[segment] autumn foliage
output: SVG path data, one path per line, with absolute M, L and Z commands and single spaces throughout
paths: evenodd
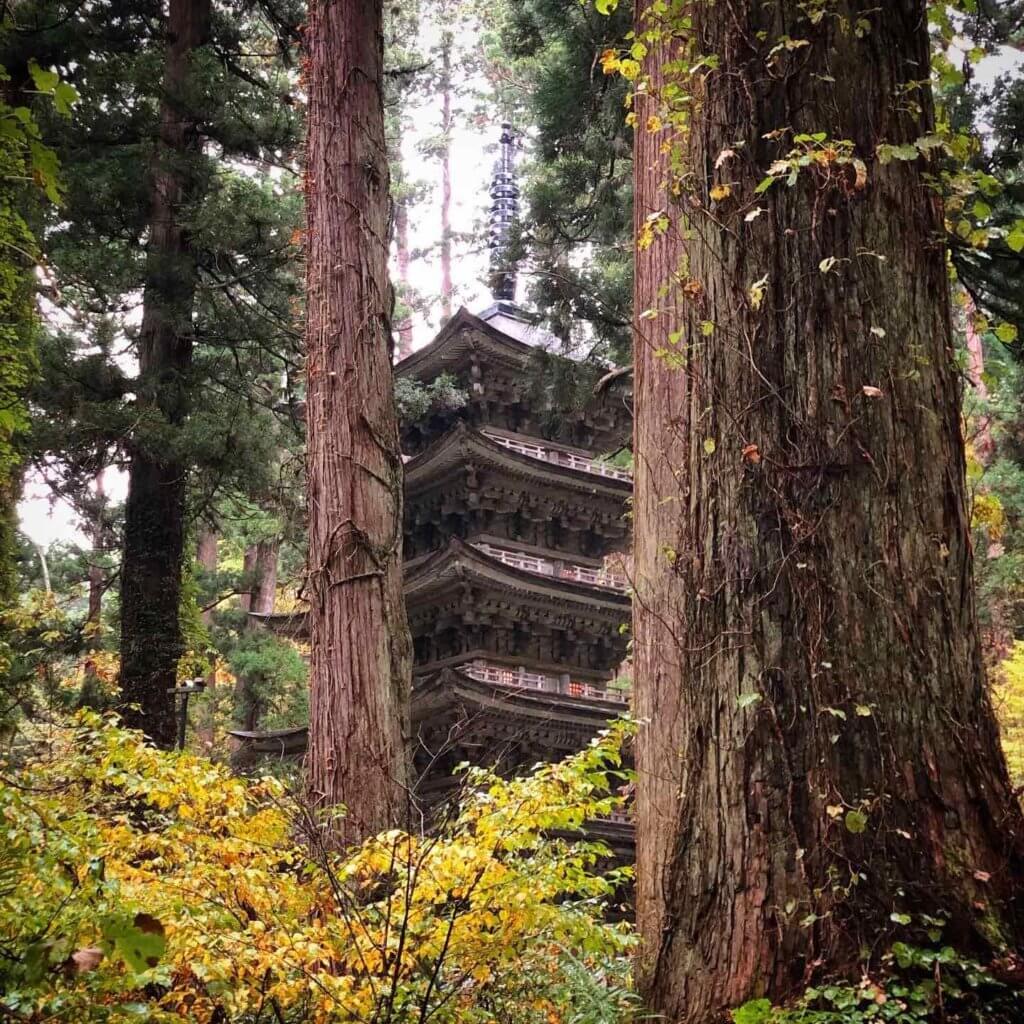
M 321 852 L 317 837 L 327 824 L 315 819 L 272 778 L 244 781 L 202 758 L 158 752 L 137 736 L 88 711 L 69 724 L 32 729 L 30 753 L 0 782 L 0 809 L 6 830 L 0 852 L 0 1006 L 11 1019 L 29 1021 L 386 1021 L 535 1022 L 622 1020 L 630 1008 L 624 956 L 631 940 L 625 927 L 607 923 L 603 910 L 623 875 L 597 871 L 604 847 L 578 838 L 582 821 L 609 813 L 621 799 L 620 724 L 579 755 L 520 780 L 503 781 L 484 771 L 469 770 L 461 810 L 432 834 L 390 831 L 345 854 Z

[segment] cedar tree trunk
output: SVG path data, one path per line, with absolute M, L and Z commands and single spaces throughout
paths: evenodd
M 441 208 L 441 235 L 440 252 L 442 317 L 445 322 L 452 316 L 452 248 L 451 207 L 452 192 L 451 171 L 452 93 L 451 58 L 452 37 L 450 32 L 445 32 L 442 43 L 442 64 L 441 83 L 442 105 L 441 165 L 442 177 Z
M 242 596 L 245 610 L 260 614 L 272 614 L 275 608 L 278 564 L 279 540 L 269 539 L 247 547 L 244 558 L 244 568 L 250 579 L 250 590 Z M 235 706 L 240 728 L 250 731 L 257 730 L 263 708 L 251 680 L 239 675 L 235 688 Z
M 709 1024 L 752 997 L 785 998 L 824 973 L 856 973 L 864 950 L 876 958 L 896 939 L 927 946 L 925 913 L 945 918 L 942 941 L 984 954 L 1017 946 L 1022 935 L 1022 819 L 1009 784 L 984 677 L 974 601 L 958 379 L 955 369 L 941 202 L 927 184 L 925 158 L 880 163 L 876 146 L 910 144 L 934 131 L 925 0 L 837 0 L 815 26 L 798 0 L 693 3 L 691 56 L 716 55 L 720 66 L 685 79 L 694 98 L 678 196 L 665 186 L 669 170 L 654 116 L 669 62 L 688 46 L 678 37 L 653 45 L 645 63 L 652 94 L 637 101 L 636 230 L 664 210 L 671 226 L 638 254 L 636 289 L 635 661 L 638 720 L 638 915 L 643 944 L 639 977 L 651 1009 L 674 1022 Z M 755 195 L 769 168 L 793 149 L 818 153 L 796 174 Z M 846 164 L 833 140 L 850 140 L 855 150 Z
M 101 560 L 107 548 L 106 499 L 103 469 L 97 475 L 95 485 L 95 508 L 92 516 L 91 531 L 91 558 L 88 571 L 88 607 L 86 622 L 95 626 L 99 625 L 102 614 L 102 600 L 106 582 L 106 576 Z M 90 640 L 90 647 L 95 650 L 99 645 L 99 636 L 94 634 Z
M 160 747 L 172 747 L 175 737 L 174 696 L 167 691 L 175 686 L 177 663 L 183 651 L 179 617 L 185 510 L 186 466 L 174 453 L 173 432 L 187 416 L 187 381 L 193 345 L 192 315 L 197 279 L 196 263 L 183 221 L 183 208 L 192 197 L 202 140 L 194 116 L 183 97 L 193 51 L 207 41 L 210 24 L 210 0 L 171 0 L 158 148 L 152 172 L 151 214 L 143 313 L 138 346 L 139 363 L 138 402 L 140 414 L 166 425 L 173 435 L 159 443 L 151 436 L 132 446 L 126 507 L 124 552 L 121 575 L 121 696 L 126 705 L 122 714 L 126 725 L 144 730 Z
M 388 170 L 383 123 L 381 6 L 379 0 L 314 0 L 309 11 L 305 73 L 309 91 L 307 177 L 307 476 L 309 523 L 308 601 L 311 634 L 309 750 L 307 756 L 307 786 L 314 805 L 327 809 L 343 803 L 348 815 L 335 827 L 334 842 L 351 842 L 402 820 L 406 796 L 411 645 L 402 592 L 401 543 L 403 477 L 392 383 L 390 321 L 393 298 L 387 275 L 389 229 Z
M 409 209 L 408 198 L 403 196 L 395 204 L 395 231 L 399 280 L 405 291 L 405 299 L 407 304 L 410 293 L 409 268 L 410 264 L 409 231 Z M 411 316 L 407 316 L 397 327 L 398 340 L 397 359 L 400 361 L 413 352 L 413 326 Z

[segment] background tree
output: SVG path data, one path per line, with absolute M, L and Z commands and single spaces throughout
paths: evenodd
M 106 466 L 135 467 L 152 482 L 165 471 L 175 486 L 154 483 L 151 496 L 167 500 L 160 510 L 135 486 L 129 506 L 127 597 L 122 614 L 126 685 L 160 671 L 162 682 L 148 687 L 160 715 L 169 712 L 168 689 L 182 644 L 174 595 L 183 559 L 171 542 L 218 495 L 259 490 L 278 446 L 281 380 L 294 378 L 299 367 L 295 315 L 294 235 L 300 200 L 285 189 L 297 126 L 287 62 L 297 12 L 283 1 L 260 4 L 219 3 L 212 9 L 206 45 L 193 52 L 172 94 L 162 83 L 168 24 L 161 6 L 142 1 L 92 7 L 43 0 L 19 5 L 20 34 L 5 41 L 9 65 L 24 69 L 30 44 L 43 66 L 57 65 L 82 93 L 81 116 L 69 124 L 45 122 L 68 172 L 66 207 L 44 225 L 43 241 L 48 264 L 49 329 L 40 340 L 43 379 L 33 394 L 32 464 L 81 508 L 97 474 Z M 184 251 L 140 259 L 143 243 L 158 244 L 149 227 L 159 175 L 175 176 L 187 189 L 169 208 Z M 144 583 L 144 522 L 156 523 L 161 531 L 148 584 Z M 181 151 L 159 141 L 163 130 L 190 135 Z M 169 350 L 168 323 L 182 335 Z
M 347 809 L 335 835 L 341 842 L 361 838 L 401 819 L 406 797 L 411 646 L 402 593 L 401 540 L 403 476 L 392 382 L 391 293 L 387 271 L 389 232 L 388 164 L 384 138 L 382 18 L 380 0 L 313 0 L 307 22 L 305 75 L 309 93 L 306 183 L 307 217 L 307 483 L 309 526 L 309 565 L 306 592 L 310 608 L 311 643 L 308 789 L 317 807 Z
M 211 0 L 171 0 L 158 143 L 151 172 L 151 210 L 138 356 L 137 406 L 141 417 L 157 418 L 173 428 L 182 426 L 188 414 L 187 376 L 192 361 L 194 312 L 198 258 L 190 244 L 184 211 L 194 202 L 202 181 L 195 158 L 201 151 L 203 140 L 196 112 L 187 105 L 191 66 L 210 36 Z M 124 722 L 145 731 L 159 746 L 170 747 L 174 741 L 174 699 L 178 662 L 184 651 L 183 639 L 177 630 L 184 537 L 187 465 L 167 452 L 141 447 L 131 450 L 121 578 L 121 691 L 125 701 Z
M 579 342 L 584 324 L 618 356 L 628 361 L 630 306 L 632 298 L 632 131 L 623 106 L 629 83 L 603 73 L 600 62 L 601 52 L 621 44 L 632 25 L 626 7 L 605 17 L 591 5 L 562 0 L 529 0 L 490 6 L 483 15 L 488 29 L 487 73 L 497 101 L 529 139 L 524 192 L 526 209 L 519 243 L 529 281 L 528 300 L 542 314 L 558 337 Z
M 928 187 L 935 109 L 922 70 L 930 65 L 925 2 L 905 0 L 876 7 L 847 2 L 827 16 L 816 6 L 780 0 L 762 5 L 695 4 L 691 16 L 637 17 L 637 52 L 608 59 L 636 79 L 636 287 L 635 686 L 638 719 L 638 919 L 644 943 L 640 978 L 653 1010 L 675 1020 L 704 1024 L 755 995 L 785 1000 L 821 974 L 859 974 L 895 940 L 927 942 L 930 929 L 960 948 L 994 958 L 1019 949 L 1024 926 L 1018 895 L 1024 870 L 1024 822 L 1010 787 L 985 684 L 974 598 L 959 403 L 940 205 Z

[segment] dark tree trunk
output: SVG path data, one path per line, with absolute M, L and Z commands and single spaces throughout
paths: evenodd
M 405 806 L 411 646 L 402 593 L 401 555 L 403 478 L 392 384 L 390 322 L 392 295 L 388 280 L 388 169 L 383 120 L 381 6 L 379 0 L 314 0 L 309 9 L 306 74 L 309 90 L 307 180 L 307 464 L 309 523 L 309 561 L 307 585 L 311 624 L 310 721 L 307 784 L 314 805 L 327 808 L 343 803 L 348 811 L 333 837 L 340 842 L 356 840 L 402 819 Z
M 442 62 L 441 85 L 442 107 L 442 127 L 440 156 L 442 177 L 441 204 L 441 234 L 440 253 L 442 317 L 445 322 L 452 316 L 452 247 L 451 204 L 452 194 L 451 171 L 452 93 L 451 58 L 452 40 L 450 32 L 445 32 L 442 43 Z
M 187 416 L 187 380 L 193 345 L 192 315 L 196 285 L 196 261 L 184 226 L 183 209 L 196 188 L 196 165 L 202 142 L 195 119 L 183 97 L 193 51 L 208 39 L 211 0 L 171 0 L 159 144 L 152 172 L 152 200 L 143 314 L 138 347 L 139 362 L 138 405 L 149 416 L 163 420 L 173 431 Z M 121 691 L 125 724 L 145 731 L 158 746 L 171 747 L 175 739 L 174 696 L 167 691 L 175 685 L 177 663 L 183 651 L 179 614 L 187 468 L 166 444 L 158 450 L 151 436 L 132 446 L 125 517 L 125 537 L 121 579 Z
M 985 683 L 974 603 L 957 374 L 954 365 L 941 203 L 927 185 L 925 160 L 878 162 L 879 143 L 910 144 L 934 130 L 925 0 L 839 1 L 815 27 L 795 0 L 694 5 L 691 53 L 718 56 L 720 67 L 686 79 L 694 101 L 679 198 L 666 185 L 665 133 L 644 131 L 682 40 L 667 38 L 646 58 L 652 97 L 638 100 L 635 171 L 637 232 L 656 211 L 668 211 L 671 227 L 638 253 L 636 284 L 635 672 L 638 737 L 638 918 L 643 941 L 639 978 L 652 1010 L 672 1021 L 707 1024 L 755 995 L 783 999 L 824 972 L 855 972 L 863 949 L 878 957 L 894 939 L 928 945 L 922 913 L 946 918 L 942 940 L 987 954 L 1022 940 L 1022 819 L 1009 783 Z M 819 132 L 853 142 L 860 164 L 839 162 L 828 144 L 788 188 L 785 179 L 755 196 L 768 168 L 796 145 L 794 134 Z M 768 53 L 784 37 L 810 41 L 799 48 Z
M 399 280 L 405 291 L 405 297 L 408 298 L 410 291 L 409 270 L 410 260 L 409 237 L 409 214 L 407 197 L 403 196 L 395 203 L 395 231 Z M 397 357 L 400 361 L 413 352 L 413 328 L 411 316 L 407 316 L 397 327 L 398 340 Z

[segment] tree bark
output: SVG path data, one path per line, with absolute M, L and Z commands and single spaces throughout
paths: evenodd
M 307 485 L 309 516 L 309 561 L 307 585 L 311 626 L 310 719 L 307 783 L 313 805 L 327 809 L 343 803 L 348 813 L 334 827 L 334 842 L 350 842 L 403 820 L 406 798 L 411 645 L 402 592 L 401 557 L 403 477 L 392 383 L 390 322 L 392 295 L 388 280 L 388 167 L 383 124 L 381 6 L 379 0 L 314 0 L 308 14 L 306 71 L 309 90 L 307 174 Z
M 404 289 L 406 301 L 410 294 L 409 268 L 410 264 L 408 198 L 402 195 L 395 204 L 395 231 L 399 280 Z M 407 315 L 397 328 L 398 339 L 397 360 L 402 360 L 413 352 L 413 331 L 412 318 Z
M 107 549 L 106 497 L 104 483 L 104 470 L 97 474 L 94 490 L 96 501 L 91 528 L 91 557 L 88 573 L 88 608 L 86 622 L 95 626 L 100 623 L 102 612 L 102 600 L 106 580 L 101 560 Z M 90 645 L 93 650 L 99 646 L 99 638 L 95 633 L 90 640 Z
M 445 322 L 452 316 L 452 249 L 451 204 L 452 193 L 451 172 L 452 92 L 451 59 L 452 37 L 450 32 L 445 30 L 442 41 L 442 71 L 441 75 L 442 121 L 441 148 L 440 153 L 442 179 L 441 202 L 441 232 L 440 255 L 442 317 Z
M 245 572 L 250 575 L 250 590 L 244 597 L 245 610 L 260 614 L 272 614 L 275 608 L 278 565 L 279 541 L 275 538 L 261 541 L 247 548 L 245 555 Z M 238 676 L 235 687 L 235 705 L 240 728 L 251 731 L 258 729 L 262 709 L 259 698 L 250 678 Z
M 203 144 L 196 119 L 183 98 L 193 51 L 207 41 L 210 24 L 210 0 L 171 0 L 158 148 L 152 173 L 150 233 L 138 352 L 139 362 L 138 405 L 141 412 L 166 424 L 173 432 L 187 417 L 187 376 L 191 363 L 193 336 L 192 316 L 198 271 L 184 221 L 183 208 L 196 191 L 196 164 Z M 179 617 L 187 466 L 175 455 L 173 443 L 157 447 L 150 437 L 132 445 L 125 519 L 125 537 L 121 579 L 121 661 L 120 684 L 125 725 L 144 730 L 158 746 L 170 748 L 175 740 L 174 696 L 167 691 L 175 686 L 177 663 L 183 651 Z
M 210 574 L 216 573 L 218 566 L 218 535 L 216 530 L 208 526 L 201 526 L 196 549 L 196 564 Z M 195 732 L 201 748 L 212 754 L 214 741 L 214 721 L 209 704 L 203 704 L 201 714 L 196 716 Z M 207 690 L 213 691 L 217 684 L 216 661 L 204 679 Z M 208 628 L 213 622 L 213 608 L 201 611 L 201 620 Z
M 879 163 L 878 144 L 910 144 L 934 130 L 925 0 L 840 1 L 814 26 L 796 0 L 693 5 L 690 40 L 668 34 L 645 58 L 652 86 L 638 97 L 635 163 L 636 230 L 665 210 L 672 224 L 636 256 L 635 676 L 638 735 L 638 918 L 643 944 L 638 978 L 652 1011 L 672 1021 L 707 1024 L 756 995 L 782 1001 L 820 974 L 856 972 L 864 949 L 877 958 L 894 939 L 928 945 L 922 913 L 946 919 L 943 941 L 985 954 L 1021 944 L 1024 821 L 1013 798 L 986 689 L 974 600 L 958 382 L 954 361 L 941 204 L 927 185 L 925 159 Z M 663 132 L 646 130 L 679 52 L 718 56 L 719 66 L 688 77 L 683 91 L 694 96 L 678 196 L 672 191 Z M 769 167 L 795 147 L 821 151 L 795 178 L 755 194 Z M 841 148 L 826 140 L 851 140 L 861 165 L 837 161 Z M 768 55 L 783 37 L 810 43 Z M 793 136 L 827 132 L 820 145 Z

